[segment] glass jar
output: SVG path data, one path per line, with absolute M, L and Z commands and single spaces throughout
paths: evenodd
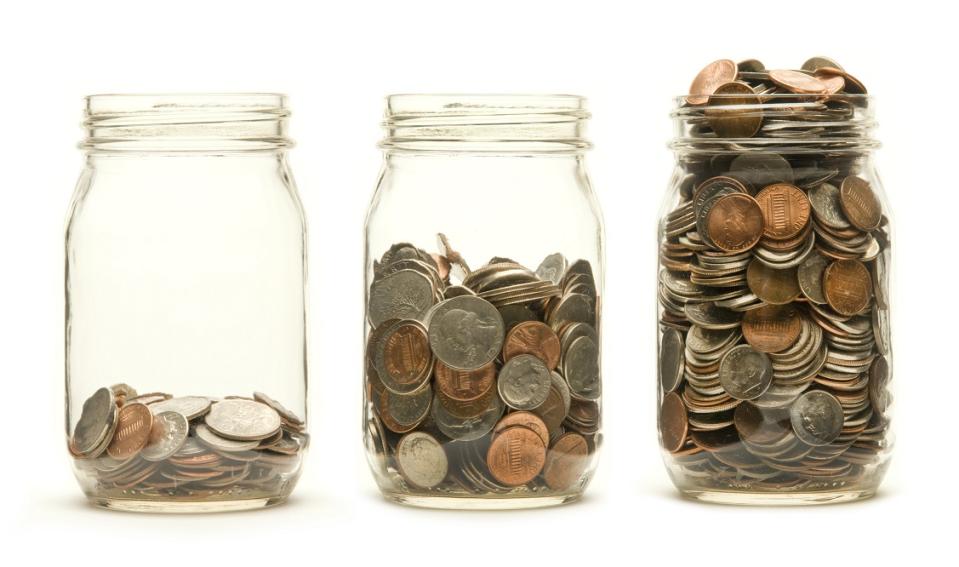
M 666 466 L 674 484 L 687 497 L 715 502 L 753 504 L 802 504 L 853 500 L 873 496 L 888 466 L 892 444 L 888 384 L 891 374 L 888 274 L 891 250 L 890 211 L 873 160 L 875 122 L 872 101 L 858 81 L 839 69 L 816 71 L 818 79 L 844 77 L 844 87 L 814 94 L 792 92 L 785 86 L 804 77 L 786 74 L 783 79 L 749 61 L 739 64 L 739 80 L 707 97 L 680 97 L 672 114 L 676 135 L 672 145 L 677 161 L 661 212 L 659 228 L 658 390 L 660 438 Z
M 417 506 L 496 509 L 546 506 L 578 499 L 591 477 L 601 439 L 600 320 L 603 273 L 603 228 L 600 211 L 585 171 L 585 100 L 578 96 L 484 95 L 395 95 L 387 98 L 383 168 L 366 219 L 366 287 L 364 435 L 370 465 L 381 492 L 390 500 Z
M 286 160 L 288 108 L 285 96 L 272 94 L 229 94 L 221 95 L 99 95 L 86 98 L 85 164 L 71 204 L 66 229 L 66 435 L 77 479 L 89 500 L 100 507 L 161 512 L 198 512 L 256 508 L 283 502 L 294 488 L 306 450 L 305 227 L 301 204 Z

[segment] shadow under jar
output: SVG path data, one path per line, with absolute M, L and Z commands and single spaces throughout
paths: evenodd
M 603 268 L 603 230 L 600 211 L 586 175 L 584 126 L 588 116 L 583 99 L 575 96 L 395 95 L 387 98 L 383 169 L 369 209 L 366 226 L 366 299 L 364 433 L 369 463 L 380 490 L 387 499 L 418 506 L 472 509 L 528 508 L 557 504 L 579 499 L 591 477 L 601 439 L 600 320 Z
M 305 421 L 307 380 L 305 349 L 305 227 L 300 201 L 286 162 L 288 109 L 284 95 L 229 94 L 225 95 L 99 95 L 86 98 L 86 163 L 73 198 L 66 227 L 66 433 L 76 476 L 87 497 L 97 506 L 122 510 L 168 512 L 207 512 L 258 508 L 283 502 L 294 488 L 308 444 Z
M 873 496 L 888 466 L 892 443 L 887 385 L 891 377 L 888 274 L 891 246 L 889 210 L 873 161 L 875 125 L 871 99 L 857 80 L 838 68 L 815 69 L 829 61 L 817 57 L 801 71 L 766 71 L 758 61 L 712 63 L 700 76 L 729 75 L 701 97 L 695 82 L 690 96 L 677 99 L 673 148 L 677 162 L 661 213 L 659 229 L 659 430 L 667 469 L 676 487 L 687 497 L 714 502 L 741 504 L 805 504 L 853 500 Z

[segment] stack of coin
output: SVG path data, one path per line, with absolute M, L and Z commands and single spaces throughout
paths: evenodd
M 85 403 L 69 443 L 69 448 L 86 487 L 98 496 L 131 499 L 198 501 L 217 499 L 255 498 L 259 494 L 275 494 L 278 488 L 295 480 L 309 439 L 302 419 L 265 394 L 256 391 L 251 398 L 232 396 L 220 400 L 199 396 L 174 397 L 164 393 L 139 394 L 125 383 L 98 389 Z
M 591 264 L 583 260 L 568 263 L 563 254 L 549 254 L 534 271 L 509 258 L 498 257 L 473 270 L 444 234 L 439 234 L 437 254 L 430 254 L 407 243 L 395 244 L 374 262 L 367 304 L 370 328 L 366 346 L 367 447 L 381 476 L 399 493 L 492 497 L 573 493 L 583 486 L 600 438 L 599 298 Z
M 661 330 L 659 364 L 661 441 L 671 463 L 678 466 L 688 482 L 706 488 L 757 490 L 822 490 L 856 484 L 888 447 L 890 357 L 887 274 L 890 242 L 888 223 L 863 163 L 872 146 L 866 135 L 871 125 L 863 85 L 832 60 L 816 56 L 797 70 L 767 70 L 759 61 L 715 61 L 701 71 L 675 115 L 683 125 L 683 134 L 675 144 L 682 168 L 673 181 L 680 199 L 661 222 L 659 293 Z

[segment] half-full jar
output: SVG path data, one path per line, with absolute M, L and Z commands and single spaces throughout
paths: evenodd
M 66 439 L 80 486 L 94 504 L 108 508 L 155 511 L 214 511 L 262 507 L 284 501 L 295 486 L 306 449 L 305 262 L 304 218 L 286 158 L 288 112 L 285 96 L 269 94 L 222 95 L 99 95 L 86 98 L 85 165 L 73 198 L 66 229 Z
M 366 298 L 364 434 L 370 465 L 381 492 L 389 499 L 413 505 L 455 508 L 521 508 L 563 503 L 580 497 L 590 479 L 601 440 L 600 319 L 603 273 L 603 225 L 584 165 L 586 112 L 584 99 L 574 96 L 397 95 L 388 97 L 383 148 L 385 161 L 366 221 Z
M 659 224 L 659 427 L 666 465 L 675 485 L 688 497 L 728 503 L 812 503 L 858 499 L 874 494 L 888 466 L 892 441 L 889 431 L 891 360 L 888 277 L 891 241 L 889 210 L 873 161 L 873 100 L 859 81 L 830 59 L 815 57 L 796 70 L 768 70 L 757 60 L 713 62 L 696 77 L 688 95 L 677 99 L 674 114 L 676 136 L 672 144 L 677 160 Z

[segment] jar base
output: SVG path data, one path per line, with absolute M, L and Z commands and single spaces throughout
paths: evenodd
M 382 491 L 383 497 L 389 501 L 409 506 L 423 508 L 454 510 L 479 510 L 483 511 L 502 510 L 529 509 L 557 506 L 577 501 L 581 498 L 582 493 L 529 497 L 486 497 L 426 496 Z
M 287 496 L 257 498 L 238 500 L 204 501 L 186 501 L 135 499 L 100 497 L 91 496 L 87 499 L 93 506 L 104 509 L 128 512 L 147 513 L 193 514 L 234 512 L 252 510 L 276 506 L 287 502 Z
M 864 489 L 841 490 L 831 491 L 788 492 L 751 492 L 691 489 L 679 490 L 683 497 L 700 502 L 725 505 L 760 506 L 801 506 L 846 503 L 872 498 L 876 493 L 875 488 Z

